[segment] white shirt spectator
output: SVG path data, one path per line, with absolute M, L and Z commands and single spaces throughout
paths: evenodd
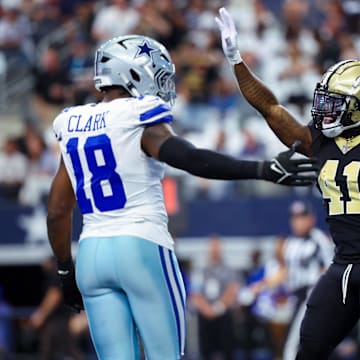
M 132 32 L 137 25 L 139 21 L 139 15 L 136 9 L 132 7 L 128 6 L 126 1 L 118 0 L 114 0 L 112 5 L 102 8 L 99 11 L 95 17 L 92 29 L 93 34 L 96 40 L 102 42 L 106 40 L 110 39 L 116 36 L 124 35 Z
M 20 183 L 24 182 L 26 176 L 27 168 L 27 159 L 25 155 L 16 150 L 12 151 L 5 151 L 0 152 L 0 183 L 4 183 L 8 184 L 15 183 Z M 9 140 L 7 145 L 4 146 L 7 148 L 11 146 L 12 140 Z

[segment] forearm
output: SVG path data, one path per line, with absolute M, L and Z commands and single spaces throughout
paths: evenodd
M 239 63 L 234 66 L 234 71 L 236 79 L 242 94 L 248 102 L 266 118 L 269 114 L 271 107 L 279 105 L 278 100 L 269 88 L 252 72 L 244 62 Z
M 260 112 L 267 122 L 269 126 L 276 135 L 286 146 L 290 147 L 295 141 L 300 140 L 299 152 L 300 152 L 306 155 L 311 155 L 311 142 L 310 131 L 293 117 L 289 111 L 279 103 L 276 97 L 273 93 L 260 79 L 255 76 L 244 62 L 241 63 L 234 66 L 234 72 L 241 92 L 245 98 L 254 108 Z
M 219 300 L 220 301 L 224 304 L 225 308 L 228 308 L 233 305 L 236 300 L 237 295 L 239 288 L 238 284 L 233 282 L 229 284 L 222 295 Z
M 199 313 L 206 317 L 211 318 L 215 315 L 212 305 L 208 302 L 202 294 L 194 294 L 192 295 L 191 296 L 191 301 L 193 305 Z
M 261 171 L 263 162 L 238 160 L 238 159 L 209 150 L 202 149 L 198 149 L 188 142 L 175 136 L 173 136 L 164 142 L 161 147 L 159 153 L 159 159 L 173 167 L 186 171 L 194 175 L 210 179 L 234 180 L 239 179 L 257 179 L 261 178 Z
M 48 238 L 54 254 L 58 261 L 63 262 L 68 261 L 71 257 L 71 251 L 72 215 L 72 211 L 65 214 L 58 214 L 49 212 L 47 218 Z
M 47 318 L 52 311 L 58 306 L 61 301 L 62 297 L 61 289 L 56 287 L 52 287 L 48 289 L 48 290 L 37 310 L 44 318 Z

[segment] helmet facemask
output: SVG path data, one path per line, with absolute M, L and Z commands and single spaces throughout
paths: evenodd
M 356 98 L 350 95 L 345 95 L 333 93 L 330 93 L 322 89 L 316 89 L 314 95 L 312 108 L 311 112 L 314 120 L 315 127 L 323 132 L 324 135 L 328 137 L 335 137 L 341 134 L 345 130 L 359 126 L 360 122 L 354 123 L 351 119 L 352 114 L 350 110 L 351 104 L 358 101 Z
M 159 90 L 160 91 L 156 94 L 161 98 L 171 106 L 173 106 L 175 101 L 176 96 L 175 85 L 175 74 L 161 71 L 157 74 L 155 74 L 155 81 L 157 82 L 157 86 Z
M 360 126 L 360 62 L 355 60 L 345 60 L 334 65 L 324 74 L 320 83 L 318 83 L 314 93 L 312 109 L 311 111 L 314 121 L 314 125 L 317 129 L 321 130 L 324 135 L 331 138 L 338 136 L 344 132 Z

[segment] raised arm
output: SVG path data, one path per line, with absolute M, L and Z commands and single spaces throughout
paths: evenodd
M 311 175 L 301 175 L 302 172 L 317 171 L 317 166 L 314 159 L 290 159 L 295 151 L 295 147 L 285 152 L 281 153 L 275 158 L 269 161 L 249 161 L 241 160 L 213 151 L 205 149 L 199 149 L 190 143 L 174 134 L 169 125 L 163 124 L 158 124 L 147 128 L 143 131 L 142 142 L 142 148 L 147 154 L 176 168 L 184 170 L 194 175 L 211 179 L 233 180 L 246 179 L 261 179 L 273 182 L 279 184 L 297 186 L 306 186 L 311 184 L 316 178 Z
M 234 71 L 235 76 L 241 92 L 246 99 L 254 108 L 260 112 L 276 135 L 285 145 L 289 147 L 296 141 L 301 141 L 298 151 L 308 156 L 312 156 L 311 143 L 311 134 L 309 128 L 303 125 L 292 116 L 288 110 L 280 104 L 275 96 L 272 92 L 260 79 L 256 77 L 242 59 L 237 44 L 237 39 L 238 35 L 233 20 L 224 7 L 219 10 L 219 18 L 215 18 L 221 32 L 222 46 L 225 54 Z

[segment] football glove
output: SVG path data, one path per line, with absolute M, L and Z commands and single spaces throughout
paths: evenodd
M 279 184 L 291 186 L 307 186 L 311 185 L 316 181 L 317 177 L 316 173 L 319 171 L 319 167 L 315 158 L 311 158 L 291 159 L 300 143 L 299 140 L 293 144 L 289 150 L 279 153 L 276 157 L 269 161 L 265 161 L 261 170 L 261 178 Z M 301 173 L 307 173 L 305 174 L 299 174 Z
M 237 44 L 238 40 L 238 36 L 236 28 L 233 20 L 230 15 L 224 7 L 219 9 L 219 17 L 215 17 L 215 20 L 219 28 L 221 33 L 222 47 L 225 55 L 229 62 L 233 65 L 241 63 L 242 59 Z
M 75 276 L 75 272 L 74 265 L 72 260 L 69 260 L 65 262 L 57 262 L 58 268 L 57 273 L 60 280 L 60 284 L 62 289 L 65 306 L 71 310 L 71 311 L 79 313 L 82 310 L 84 310 L 84 306 L 83 302 L 82 297 L 76 283 Z

